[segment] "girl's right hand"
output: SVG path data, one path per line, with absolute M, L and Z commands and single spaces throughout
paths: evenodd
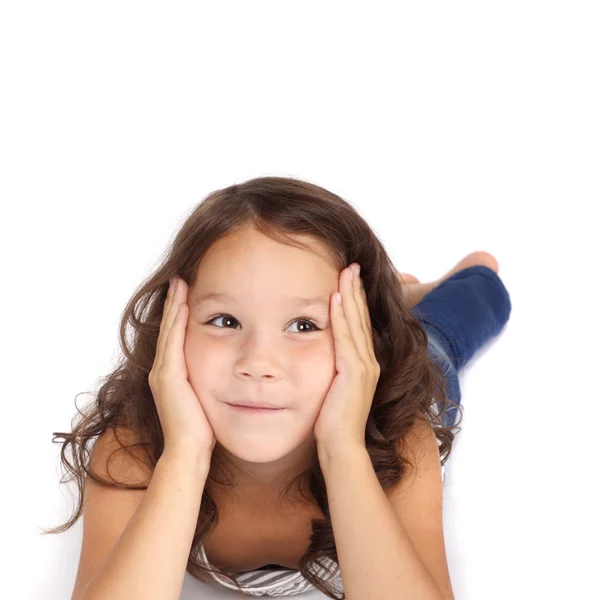
M 155 404 L 162 428 L 164 439 L 164 453 L 168 449 L 198 452 L 206 452 L 210 457 L 216 442 L 214 433 L 206 417 L 202 404 L 190 385 L 183 349 L 189 309 L 185 301 L 187 297 L 187 283 L 176 276 L 169 288 L 163 310 L 154 363 L 148 377 Z

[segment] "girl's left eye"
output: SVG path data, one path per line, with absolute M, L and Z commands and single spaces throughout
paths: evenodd
M 304 318 L 298 318 L 292 322 L 298 322 L 307 323 L 315 329 L 305 332 L 309 333 L 313 331 L 319 331 L 320 329 L 310 319 Z M 222 318 L 228 321 L 238 321 L 230 315 L 225 314 L 221 314 L 214 317 L 205 323 L 209 324 L 217 319 Z M 218 327 L 221 328 L 230 328 L 228 327 Z

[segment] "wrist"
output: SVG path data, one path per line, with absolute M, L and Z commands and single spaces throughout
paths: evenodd
M 322 469 L 329 467 L 332 464 L 338 465 L 347 463 L 351 464 L 365 456 L 370 458 L 365 445 L 354 443 L 335 443 L 326 444 L 317 444 L 318 456 Z
M 196 470 L 202 470 L 208 472 L 210 468 L 212 454 L 209 450 L 199 448 L 193 444 L 179 443 L 165 447 L 160 458 L 162 462 L 182 464 L 187 466 Z

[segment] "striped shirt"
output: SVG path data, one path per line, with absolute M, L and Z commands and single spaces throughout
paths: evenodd
M 240 585 L 243 592 L 250 596 L 290 596 L 304 593 L 316 589 L 311 583 L 306 580 L 298 570 L 281 568 L 270 568 L 266 569 L 260 569 L 234 574 L 234 577 Z M 343 587 L 340 570 L 336 563 L 328 558 L 321 559 L 327 568 L 318 567 L 321 577 L 332 584 L 338 593 L 343 593 Z M 215 573 L 210 574 L 216 582 L 230 589 L 237 590 L 232 584 Z M 205 566 L 210 566 L 203 546 L 200 546 L 201 556 Z

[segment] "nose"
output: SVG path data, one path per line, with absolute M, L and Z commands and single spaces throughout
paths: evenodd
M 255 331 L 249 333 L 239 350 L 239 354 L 237 366 L 237 371 L 244 379 L 271 380 L 277 378 L 277 357 L 281 355 L 280 349 L 276 347 L 274 341 L 262 332 Z
M 275 378 L 275 366 L 272 360 L 263 353 L 261 356 L 253 355 L 247 355 L 245 359 L 242 360 L 239 366 L 239 372 L 245 379 L 270 380 Z
M 251 372 L 244 372 L 246 371 L 242 372 L 243 377 L 253 379 L 272 379 L 275 377 L 274 376 L 270 374 L 266 374 L 260 375 L 261 374 L 255 375 Z

